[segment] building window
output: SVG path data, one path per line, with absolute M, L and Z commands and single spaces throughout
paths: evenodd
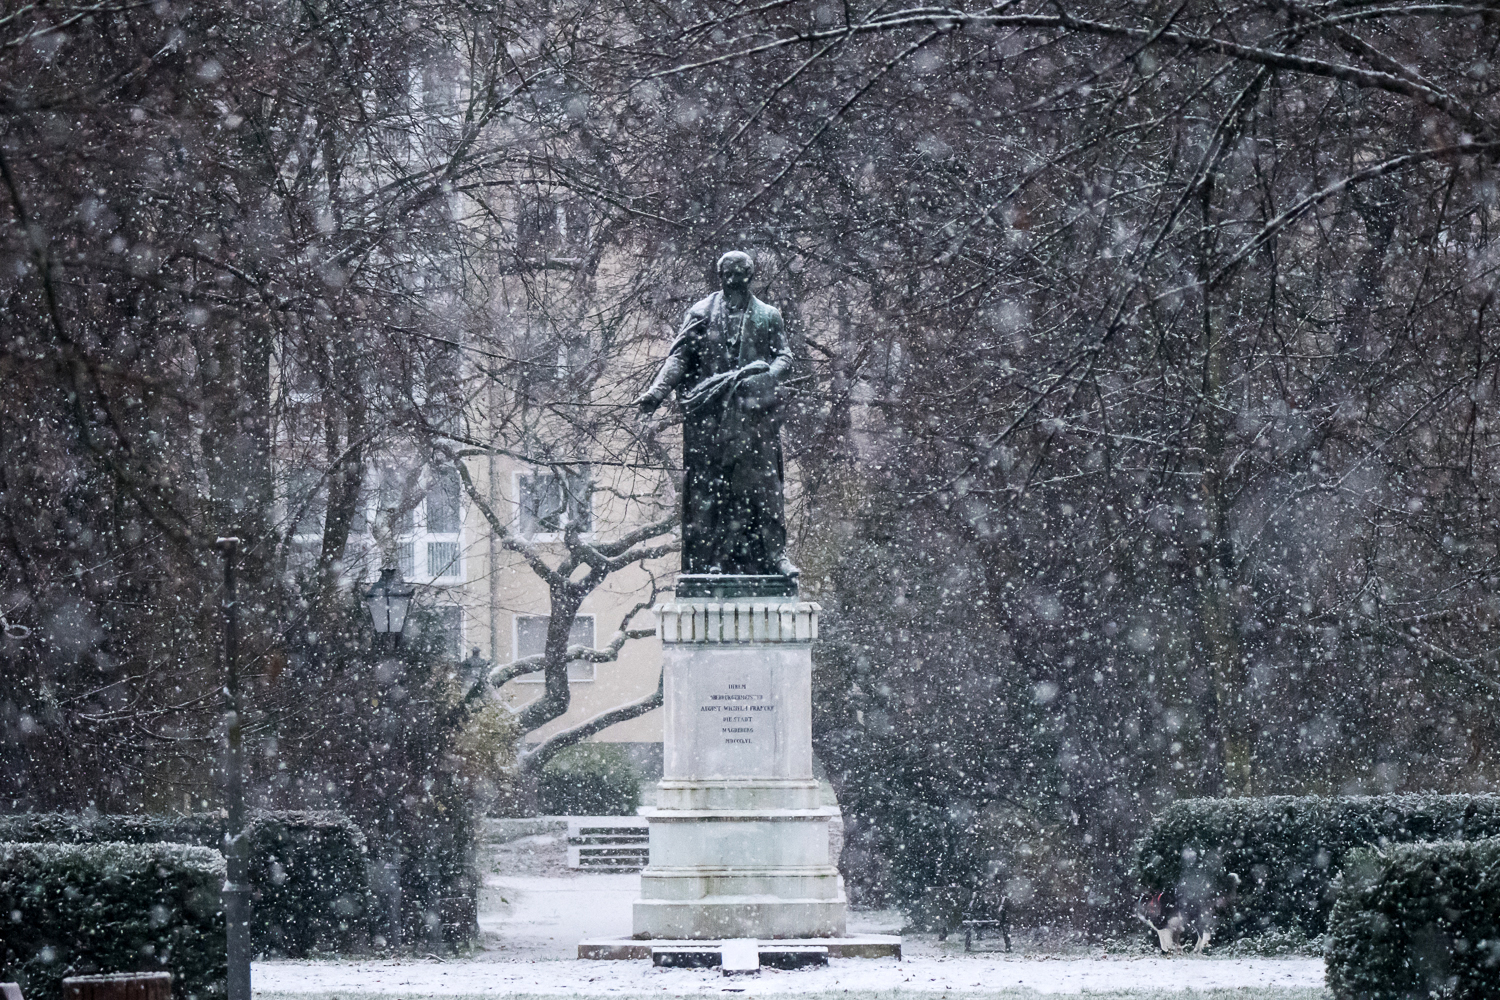
M 441 631 L 443 655 L 449 659 L 457 661 L 462 659 L 463 636 L 463 609 L 455 605 L 445 605 L 436 609 Z
M 460 577 L 459 543 L 454 541 L 430 541 L 426 543 L 427 575 L 434 578 Z
M 457 533 L 459 529 L 461 509 L 460 502 L 460 479 L 458 471 L 452 468 L 443 468 L 434 471 L 431 485 L 426 498 L 427 529 L 429 533 Z
M 587 471 L 580 470 L 560 474 L 549 471 L 517 475 L 517 490 L 519 513 L 519 533 L 526 538 L 560 534 L 567 525 L 576 525 L 583 534 L 592 531 L 591 485 Z
M 424 505 L 426 576 L 431 579 L 462 579 L 461 553 L 459 535 L 462 509 L 459 472 L 453 467 L 440 467 L 432 470 Z
M 414 530 L 414 511 L 406 499 L 406 476 L 401 470 L 388 467 L 382 470 L 377 500 L 379 519 L 388 526 L 394 535 L 407 534 Z
M 548 192 L 518 198 L 515 221 L 517 249 L 523 257 L 534 258 L 545 256 L 568 258 L 585 252 L 589 241 L 589 218 L 587 205 L 578 199 L 556 199 Z
M 463 579 L 463 560 L 461 543 L 462 497 L 458 470 L 451 467 L 427 469 L 425 490 L 418 492 L 416 475 L 388 466 L 380 473 L 374 517 L 365 522 L 368 530 L 383 524 L 389 530 L 397 565 L 404 579 L 417 582 L 450 584 Z
M 323 522 L 325 498 L 323 488 L 323 476 L 319 471 L 309 468 L 298 468 L 290 471 L 288 475 L 286 502 L 289 518 L 293 519 L 291 535 L 322 537 L 324 528 Z
M 541 654 L 544 650 L 550 618 L 546 616 L 533 616 L 515 615 L 515 659 Z M 569 637 L 569 645 L 578 645 L 594 649 L 595 637 L 595 616 L 579 614 L 575 617 Z M 568 666 L 568 677 L 570 682 L 590 682 L 594 680 L 596 664 L 584 661 L 569 661 Z M 543 683 L 543 674 L 539 671 L 518 678 L 518 682 L 529 683 Z

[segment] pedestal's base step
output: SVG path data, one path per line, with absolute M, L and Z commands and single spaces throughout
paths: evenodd
M 754 973 L 761 967 L 789 969 L 826 965 L 830 952 L 826 945 L 794 944 L 771 942 L 751 942 L 752 947 L 747 956 L 731 955 L 730 941 L 721 945 L 680 944 L 650 947 L 650 956 L 654 966 L 698 968 L 721 967 L 726 975 Z
M 642 870 L 649 864 L 649 829 L 645 820 L 634 817 L 591 818 L 570 818 L 568 825 L 568 867 L 572 868 L 606 872 L 634 872 Z
M 789 939 L 758 940 L 757 947 L 761 964 L 781 968 L 823 963 L 829 958 L 902 958 L 901 937 L 893 935 L 852 935 L 840 938 Z M 719 940 L 675 940 L 623 938 L 604 938 L 579 941 L 577 958 L 599 960 L 651 959 L 656 965 L 718 966 L 721 961 L 724 942 Z
M 771 940 L 843 939 L 846 934 L 846 903 L 841 887 L 836 882 L 824 887 L 833 889 L 832 897 L 792 898 L 766 894 L 744 895 L 710 895 L 695 899 L 648 898 L 658 887 L 650 883 L 652 868 L 642 874 L 642 893 L 648 897 L 634 901 L 632 908 L 632 935 L 645 940 L 722 940 L 736 938 Z
M 653 965 L 660 967 L 675 967 L 702 968 L 720 966 L 722 958 L 721 948 L 716 945 L 700 945 L 679 944 L 675 945 L 648 948 Z M 580 947 L 580 958 L 593 956 L 584 956 Z

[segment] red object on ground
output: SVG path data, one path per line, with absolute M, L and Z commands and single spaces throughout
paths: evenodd
M 62 983 L 64 1000 L 171 1000 L 171 974 L 164 972 L 148 972 L 82 976 L 65 978 Z

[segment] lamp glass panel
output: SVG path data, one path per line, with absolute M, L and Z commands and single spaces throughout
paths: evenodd
M 389 618 L 387 631 L 399 633 L 403 630 L 412 596 L 410 592 L 403 594 L 393 589 L 387 597 L 387 606 Z
M 374 627 L 376 632 L 383 633 L 390 631 L 390 626 L 385 593 L 377 592 L 367 596 L 366 600 L 369 608 Z

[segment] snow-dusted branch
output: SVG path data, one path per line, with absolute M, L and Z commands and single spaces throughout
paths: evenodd
M 518 553 L 537 574 L 551 586 L 565 584 L 567 579 L 547 564 L 534 544 L 511 531 L 495 512 L 488 499 L 478 491 L 464 462 L 460 460 L 454 461 L 467 495 L 489 525 L 503 548 Z
M 628 640 L 648 637 L 657 634 L 655 629 L 629 629 L 630 622 L 641 611 L 653 606 L 657 590 L 653 588 L 651 599 L 637 603 L 626 613 L 608 645 L 599 649 L 581 645 L 569 645 L 566 650 L 566 662 L 606 663 L 617 660 L 621 650 Z M 543 670 L 546 664 L 546 654 L 532 654 L 496 668 L 489 676 L 491 686 L 500 687 L 519 677 Z
M 555 734 L 520 756 L 520 767 L 523 772 L 534 773 L 561 750 L 576 744 L 609 727 L 645 714 L 663 705 L 663 677 L 659 674 L 657 687 L 652 693 L 642 698 L 606 711 L 574 727 Z
M 751 46 L 729 46 L 731 52 L 673 66 L 651 76 L 678 75 L 786 48 L 822 43 L 841 38 L 926 28 L 945 33 L 969 27 L 1040 29 L 1158 44 L 1194 52 L 1211 53 L 1254 64 L 1343 81 L 1365 89 L 1376 89 L 1409 97 L 1440 109 L 1480 137 L 1494 134 L 1493 124 L 1448 93 L 1409 75 L 1325 60 L 1210 35 L 1151 27 L 1139 27 L 1075 17 L 1057 5 L 1055 14 L 1008 13 L 1009 1 L 978 12 L 942 7 L 914 8 L 892 11 L 883 16 L 827 29 L 791 33 Z

